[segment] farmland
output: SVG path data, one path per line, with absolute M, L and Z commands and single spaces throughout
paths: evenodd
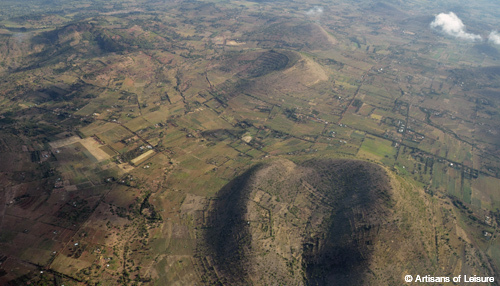
M 500 212 L 499 46 L 491 42 L 461 41 L 429 27 L 434 16 L 459 2 L 427 3 L 360 2 L 178 1 L 165 2 L 130 0 L 81 2 L 64 0 L 57 9 L 45 2 L 34 6 L 29 13 L 12 0 L 0 4 L 0 159 L 0 284 L 73 285 L 177 285 L 293 284 L 297 280 L 309 285 L 351 284 L 400 285 L 404 274 L 430 273 L 436 276 L 471 275 L 500 277 L 498 227 Z M 495 29 L 497 3 L 461 3 L 468 12 L 460 15 L 474 34 Z M 356 254 L 348 259 L 346 251 Z

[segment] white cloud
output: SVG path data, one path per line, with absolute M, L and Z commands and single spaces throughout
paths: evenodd
M 313 16 L 317 16 L 323 13 L 323 8 L 318 6 L 316 6 L 312 8 L 305 13 L 308 15 Z
M 497 45 L 500 45 L 500 33 L 497 32 L 497 31 L 493 31 L 489 34 L 488 39 L 488 41 Z
M 465 26 L 461 20 L 452 12 L 447 13 L 441 13 L 435 17 L 434 21 L 430 25 L 432 28 L 439 29 L 443 32 L 449 35 L 459 39 L 475 41 L 478 40 L 482 40 L 480 35 L 473 34 L 465 32 Z

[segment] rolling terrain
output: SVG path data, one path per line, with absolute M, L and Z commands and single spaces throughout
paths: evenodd
M 489 1 L 465 3 L 450 0 L 430 3 L 419 1 L 335 2 L 293 1 L 150 1 L 142 0 L 82 1 L 18 1 L 0 2 L 0 285 L 341 285 L 401 285 L 406 275 L 458 276 L 491 276 L 500 279 L 500 246 L 497 232 L 500 215 L 499 65 L 498 45 L 487 37 L 496 27 L 498 5 Z M 467 26 L 463 34 L 482 39 L 474 42 L 455 37 L 429 25 L 437 15 L 453 10 Z
M 447 250 L 440 250 L 436 242 L 435 222 L 443 223 L 442 217 L 427 213 L 425 209 L 439 209 L 439 204 L 431 201 L 409 184 L 404 186 L 394 177 L 389 177 L 384 169 L 374 164 L 361 161 L 340 159 L 310 159 L 298 164 L 285 160 L 275 161 L 256 166 L 239 176 L 223 187 L 210 205 L 204 228 L 204 241 L 201 245 L 204 280 L 208 284 L 237 285 L 258 284 L 263 285 L 277 283 L 289 285 L 396 285 L 403 274 L 409 273 L 416 269 L 425 269 L 436 276 L 446 276 L 450 270 L 459 273 L 485 271 L 474 264 L 485 258 L 475 257 L 476 261 L 466 261 L 457 269 L 442 269 L 442 261 L 454 260 L 450 245 Z M 458 244 L 454 246 L 466 250 L 472 247 L 466 242 L 462 241 L 457 231 L 446 236 Z M 448 207 L 439 211 L 449 211 Z

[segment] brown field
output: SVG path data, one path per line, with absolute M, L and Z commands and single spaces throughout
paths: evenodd
M 0 284 L 11 285 L 303 285 L 401 285 L 405 274 L 500 276 L 498 228 L 500 201 L 497 184 L 500 177 L 499 48 L 490 42 L 469 42 L 442 34 L 428 25 L 444 4 L 402 1 L 312 2 L 145 1 L 97 0 L 88 3 L 66 0 L 56 6 L 46 1 L 24 10 L 22 3 L 0 2 L 0 169 Z M 485 35 L 494 24 L 499 3 L 462 2 L 458 14 L 471 33 Z

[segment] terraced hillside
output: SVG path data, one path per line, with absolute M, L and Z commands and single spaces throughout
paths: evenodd
M 55 0 L 51 1 L 5 0 L 0 1 L 0 285 L 337 285 L 402 285 L 405 275 L 457 276 L 462 275 L 492 276 L 500 280 L 500 191 L 499 45 L 494 40 L 500 4 L 492 0 L 400 1 L 247 1 Z M 458 38 L 430 25 L 438 14 L 452 9 L 478 42 Z
M 432 249 L 436 249 L 433 226 L 419 206 L 429 203 L 422 194 L 415 194 L 413 189 L 399 185 L 395 178 L 390 178 L 384 169 L 374 164 L 354 160 L 310 159 L 298 164 L 285 160 L 281 160 L 257 165 L 226 185 L 210 205 L 203 233 L 204 242 L 199 245 L 202 268 L 206 282 L 225 285 L 263 285 L 277 283 L 289 285 L 389 285 L 400 279 L 401 273 L 410 273 L 414 268 L 426 269 L 432 273 L 444 275 L 444 271 L 433 262 L 451 258 L 454 254 L 448 253 L 441 257 Z M 411 265 L 405 261 L 413 257 L 421 257 Z M 407 217 L 419 217 L 415 222 L 409 222 Z M 408 195 L 413 196 L 412 202 L 406 201 Z M 412 234 L 418 229 L 419 235 Z M 455 239 L 459 239 L 456 235 L 450 234 Z

